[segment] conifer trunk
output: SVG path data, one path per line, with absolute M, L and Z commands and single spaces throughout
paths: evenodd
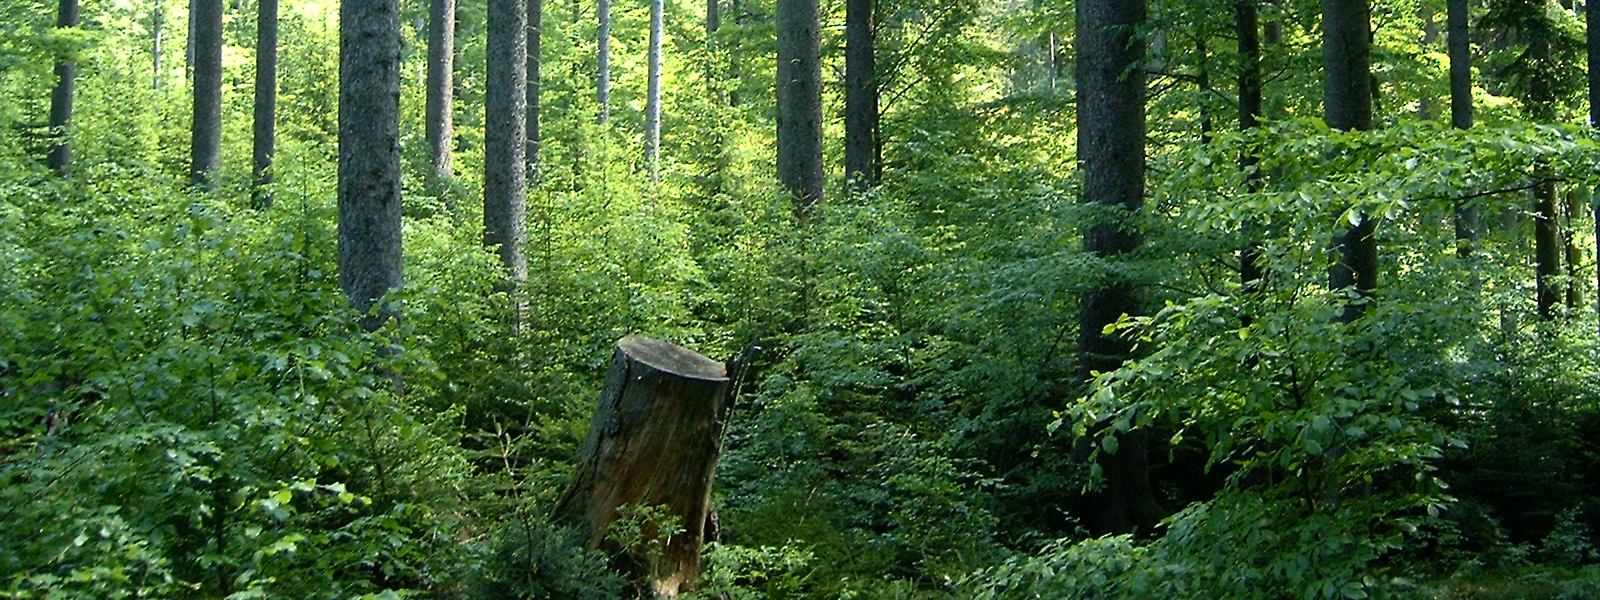
M 57 59 L 54 68 L 56 83 L 52 93 L 49 120 L 49 130 L 53 141 L 47 159 L 47 165 L 59 175 L 65 177 L 71 162 L 71 135 L 70 126 L 72 120 L 76 78 L 76 58 L 62 57 Z M 80 13 L 78 0 L 58 0 L 56 28 L 68 28 L 77 27 Z
M 402 282 L 401 187 L 398 137 L 400 42 L 397 0 L 341 0 L 339 19 L 340 44 L 339 149 L 338 189 L 339 235 L 338 262 L 341 287 L 356 310 L 367 314 L 388 291 L 399 288 Z M 362 322 L 369 329 L 376 329 L 390 314 L 383 313 Z
M 540 127 L 542 27 L 542 16 L 543 0 L 527 0 L 527 25 L 526 32 L 527 54 L 526 59 L 525 130 L 526 143 L 525 157 L 527 186 L 537 188 L 539 184 L 539 157 L 542 141 Z
M 659 166 L 661 127 L 661 103 L 662 47 L 664 8 L 664 0 L 650 0 L 650 24 L 647 56 L 648 64 L 648 74 L 645 123 L 645 159 L 649 180 L 652 186 L 659 182 Z
M 523 0 L 489 0 L 486 98 L 487 109 L 485 141 L 484 243 L 496 250 L 512 278 L 519 281 L 526 278 L 526 261 L 522 251 L 525 233 L 526 166 L 526 110 L 527 10 Z
M 877 183 L 875 164 L 879 113 L 875 58 L 875 45 L 874 0 L 846 0 L 845 129 L 845 180 L 852 190 L 860 191 L 868 189 Z
M 598 0 L 597 11 L 598 20 L 597 37 L 597 57 L 596 94 L 599 111 L 598 122 L 602 124 L 609 122 L 610 78 L 610 52 L 611 6 L 610 0 Z
M 823 199 L 823 185 L 819 11 L 817 0 L 777 0 L 776 16 L 777 38 L 776 100 L 777 114 L 777 172 L 780 183 L 794 202 L 796 214 L 803 217 L 810 207 Z
M 431 169 L 430 177 L 435 188 L 451 177 L 452 170 L 453 106 L 453 74 L 456 0 L 430 0 L 428 32 L 429 39 L 425 97 L 425 135 Z
M 1451 123 L 1454 128 L 1466 130 L 1473 127 L 1474 115 L 1469 28 L 1469 0 L 1447 0 L 1447 48 L 1450 64 Z M 1462 202 L 1455 207 L 1455 237 L 1458 243 L 1458 255 L 1462 258 L 1469 258 L 1476 248 L 1479 225 L 1479 209 L 1470 203 Z
M 1322 0 L 1324 42 L 1323 51 L 1325 74 L 1324 103 L 1325 121 L 1330 128 L 1341 131 L 1368 130 L 1372 128 L 1372 75 L 1370 67 L 1370 12 L 1367 0 Z M 1335 237 L 1336 261 L 1330 270 L 1329 283 L 1331 289 L 1340 290 L 1353 287 L 1360 298 L 1370 298 L 1377 285 L 1377 255 L 1374 218 L 1358 214 L 1354 223 Z M 1346 305 L 1340 320 L 1351 323 L 1365 312 L 1366 304 L 1358 301 Z
M 220 165 L 222 60 L 222 0 L 193 0 L 193 33 L 194 73 L 190 184 L 195 187 L 207 190 L 215 189 L 215 175 Z
M 253 149 L 253 197 L 256 207 L 265 209 L 271 206 L 273 199 L 266 187 L 271 184 L 273 175 L 271 169 L 275 151 L 276 97 L 278 26 L 278 0 L 258 0 L 258 30 L 256 54 L 256 62 Z

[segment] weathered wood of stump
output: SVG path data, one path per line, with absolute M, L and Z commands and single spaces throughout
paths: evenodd
M 602 548 L 617 558 L 617 564 L 630 573 L 642 593 L 664 598 L 691 588 L 698 573 L 700 552 L 711 507 L 711 488 L 720 451 L 729 383 L 724 365 L 685 348 L 643 337 L 628 336 L 617 343 L 587 437 L 580 450 L 573 482 L 555 508 L 555 518 L 584 532 L 589 548 Z M 606 535 L 624 507 L 664 507 L 668 517 L 676 519 L 683 531 L 666 539 L 661 551 L 647 552 L 622 548 Z M 644 537 L 657 538 L 654 524 L 646 525 Z

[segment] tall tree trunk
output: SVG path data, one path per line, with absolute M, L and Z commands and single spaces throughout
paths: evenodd
M 1262 109 L 1261 40 L 1260 41 L 1258 0 L 1235 0 L 1235 19 L 1239 56 L 1238 89 L 1239 130 L 1247 134 L 1258 127 Z M 1261 244 L 1255 237 L 1260 224 L 1248 223 L 1243 231 L 1245 242 L 1241 255 L 1241 284 L 1246 292 L 1254 291 L 1263 277 Z M 1263 189 L 1262 176 L 1257 167 L 1259 159 L 1252 147 L 1247 144 L 1238 157 L 1239 168 L 1245 173 L 1247 192 L 1255 193 Z
M 221 126 L 222 48 L 222 0 L 193 0 L 194 74 L 190 185 L 208 190 L 215 189 L 215 175 L 220 163 Z
M 1562 236 L 1565 247 L 1564 257 L 1566 269 L 1565 303 L 1570 314 L 1576 315 L 1576 311 L 1582 300 L 1582 285 L 1583 279 L 1579 271 L 1579 266 L 1583 259 L 1583 252 L 1577 241 L 1577 226 L 1583 214 L 1577 204 L 1579 196 L 1574 189 L 1566 189 L 1562 201 L 1563 219 Z
M 1199 130 L 1201 143 L 1209 145 L 1215 136 L 1215 128 L 1213 116 L 1209 104 L 1209 96 L 1213 90 L 1210 78 L 1209 51 L 1204 32 L 1200 32 L 1196 40 L 1196 97 L 1200 119 Z
M 795 203 L 796 214 L 803 216 L 811 206 L 823 200 L 823 187 L 819 10 L 817 0 L 777 0 L 776 15 L 777 41 L 776 105 L 777 111 L 777 154 L 776 161 L 779 181 Z
M 195 16 L 197 3 L 202 0 L 189 0 L 189 14 L 187 34 L 185 50 L 185 81 L 187 82 L 192 79 L 196 56 L 196 22 Z
M 1596 0 L 1588 0 L 1584 7 L 1586 27 L 1586 47 L 1588 71 L 1587 75 L 1589 111 L 1589 122 L 1592 128 L 1600 128 L 1600 10 L 1592 4 Z M 1600 286 L 1600 194 L 1594 194 L 1591 210 L 1595 225 L 1596 261 L 1596 283 Z M 1597 288 L 1596 301 L 1597 314 L 1600 314 L 1600 288 Z
M 276 97 L 278 26 L 278 0 L 258 0 L 258 33 L 256 53 L 256 65 L 253 152 L 253 199 L 258 208 L 271 207 L 273 197 L 266 187 L 271 184 L 273 176 L 271 171 L 275 148 Z
M 720 27 L 721 16 L 720 13 L 720 5 L 719 0 L 706 0 L 706 18 L 705 25 L 707 33 L 714 34 Z
M 522 251 L 525 234 L 526 162 L 526 6 L 523 0 L 490 0 L 488 7 L 488 38 L 486 94 L 487 110 L 485 140 L 484 243 L 496 250 L 512 278 L 519 281 L 526 278 L 526 260 Z
M 1142 245 L 1142 238 L 1132 220 L 1143 204 L 1145 147 L 1145 96 L 1142 64 L 1144 46 L 1137 33 L 1145 21 L 1146 8 L 1143 0 L 1080 0 L 1076 5 L 1077 32 L 1078 132 L 1078 163 L 1083 176 L 1082 201 L 1105 209 L 1103 220 L 1090 226 L 1084 233 L 1084 250 L 1112 261 Z M 1100 456 L 1106 482 L 1098 513 L 1092 516 L 1091 528 L 1106 532 L 1124 532 L 1153 525 L 1162 513 L 1154 498 L 1149 479 L 1146 433 L 1136 432 L 1120 435 L 1119 450 Z M 1131 350 L 1123 337 L 1104 334 L 1105 326 L 1139 309 L 1132 283 L 1112 271 L 1104 284 L 1082 298 L 1079 346 L 1081 357 L 1078 374 L 1084 378 L 1118 368 Z
M 845 172 L 847 184 L 855 191 L 864 191 L 876 184 L 875 152 L 879 114 L 875 59 L 875 0 L 846 0 L 845 121 Z
M 431 184 L 438 190 L 441 183 L 449 179 L 452 173 L 453 127 L 453 69 L 455 48 L 456 0 L 430 0 L 428 59 L 426 82 L 425 117 L 425 134 L 429 155 Z
M 599 109 L 598 122 L 602 124 L 609 122 L 610 78 L 610 49 L 611 7 L 610 0 L 598 0 L 597 12 L 598 16 L 597 43 L 597 63 L 596 84 L 597 102 Z
M 1458 129 L 1469 129 L 1473 126 L 1474 116 L 1469 28 L 1469 0 L 1447 0 L 1447 40 L 1450 68 L 1451 124 Z M 1479 225 L 1479 212 L 1477 207 L 1469 202 L 1459 202 L 1455 208 L 1455 237 L 1458 243 L 1458 255 L 1462 258 L 1469 258 L 1474 251 L 1477 243 Z
M 162 0 L 156 0 L 152 12 L 152 43 L 151 47 L 152 63 L 152 88 L 158 90 L 162 89 L 164 77 L 162 71 L 163 64 L 162 59 L 165 16 Z
M 662 36 L 663 38 L 664 0 L 650 0 L 650 18 L 649 45 L 647 53 L 648 69 L 645 133 L 645 159 L 650 183 L 653 186 L 659 182 L 659 161 L 661 118 Z
M 1536 184 L 1534 191 L 1536 294 L 1538 314 L 1542 320 L 1555 317 L 1555 308 L 1562 298 L 1562 291 L 1557 283 L 1560 273 L 1561 249 L 1557 191 L 1547 164 L 1537 164 L 1534 169 Z M 1552 123 L 1556 118 L 1554 106 L 1556 99 L 1549 81 L 1536 73 L 1529 73 L 1528 95 L 1529 117 L 1536 123 Z M 1528 47 L 1529 64 L 1544 65 L 1551 60 L 1550 42 L 1543 36 L 1534 36 Z M 1542 11 L 1536 18 L 1547 18 Z
M 1324 42 L 1323 49 L 1325 76 L 1325 121 L 1330 128 L 1341 131 L 1368 130 L 1372 125 L 1372 75 L 1370 67 L 1370 14 L 1367 0 L 1322 0 Z M 1341 290 L 1354 286 L 1357 294 L 1364 299 L 1371 297 L 1377 282 L 1377 249 L 1374 235 L 1375 220 L 1365 215 L 1357 215 L 1355 224 L 1335 237 L 1334 244 L 1338 255 L 1329 275 L 1330 289 Z M 1365 312 L 1365 302 L 1353 302 L 1345 306 L 1341 321 L 1352 322 Z
M 525 150 L 526 175 L 528 186 L 537 188 L 540 184 L 539 154 L 541 147 L 540 116 L 541 90 L 542 14 L 543 0 L 527 0 L 527 28 L 526 87 Z
M 1423 53 L 1430 53 L 1435 51 L 1439 35 L 1439 29 L 1433 4 L 1427 2 L 1423 2 L 1418 4 L 1418 16 L 1422 23 L 1422 36 L 1421 45 Z M 1419 118 L 1426 121 L 1431 121 L 1435 118 L 1434 98 L 1430 93 L 1424 93 L 1419 100 L 1418 111 Z
M 356 310 L 367 314 L 387 292 L 399 288 L 402 282 L 401 175 L 398 137 L 400 77 L 400 38 L 397 0 L 341 0 L 339 18 L 340 42 L 339 152 L 338 187 L 339 236 L 338 261 L 341 287 Z M 375 329 L 393 313 L 384 312 L 362 321 L 366 328 Z
M 76 57 L 58 57 L 54 67 L 56 83 L 52 93 L 49 123 L 49 130 L 53 140 L 47 161 L 48 166 L 61 176 L 66 176 L 71 160 L 71 134 L 70 127 L 72 119 L 76 76 Z M 56 24 L 57 29 L 77 27 L 79 19 L 79 5 L 77 0 L 59 0 Z

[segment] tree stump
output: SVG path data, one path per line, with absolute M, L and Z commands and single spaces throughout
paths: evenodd
M 720 451 L 728 400 L 729 381 L 725 365 L 677 345 L 630 335 L 617 342 L 587 437 L 579 453 L 573 482 L 556 506 L 555 520 L 576 527 L 586 536 L 588 547 L 607 550 L 619 568 L 630 574 L 641 595 L 671 597 L 691 588 L 698 573 L 699 557 L 711 508 L 711 488 Z M 627 529 L 608 536 L 626 508 L 641 508 L 653 518 L 640 522 L 635 516 Z M 662 531 L 662 521 L 673 521 L 681 531 Z

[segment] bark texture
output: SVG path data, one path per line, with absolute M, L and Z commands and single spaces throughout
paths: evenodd
M 526 32 L 527 52 L 526 60 L 525 129 L 525 152 L 526 176 L 528 185 L 536 188 L 539 184 L 539 155 L 541 147 L 540 116 L 541 90 L 542 16 L 543 0 L 527 0 L 527 23 Z
M 846 0 L 845 115 L 845 170 L 846 180 L 853 190 L 860 191 L 872 187 L 877 181 L 875 148 L 878 134 L 879 104 L 875 59 L 875 43 L 874 0 Z
M 1325 75 L 1324 98 L 1325 121 L 1330 128 L 1342 131 L 1371 129 L 1373 94 L 1370 60 L 1370 12 L 1367 0 L 1322 0 L 1324 42 L 1323 51 Z M 1369 298 L 1377 285 L 1377 255 L 1374 220 L 1365 215 L 1357 215 L 1357 222 L 1336 236 L 1333 242 L 1338 255 L 1329 275 L 1330 288 L 1338 290 L 1354 287 L 1358 297 Z M 1353 302 L 1345 306 L 1341 321 L 1353 322 L 1365 312 L 1365 302 Z
M 456 0 L 429 0 L 428 58 L 425 96 L 425 135 L 434 186 L 449 179 L 452 174 L 453 104 L 453 74 Z
M 644 597 L 674 596 L 691 588 L 698 574 L 700 549 L 706 537 L 706 524 L 712 516 L 711 489 L 720 452 L 730 385 L 724 365 L 681 347 L 642 337 L 628 336 L 617 343 L 587 437 L 579 452 L 574 479 L 555 509 L 555 518 L 584 532 L 589 548 L 604 548 L 635 581 Z M 667 539 L 662 552 L 645 553 L 620 546 L 606 535 L 624 507 L 663 507 L 668 518 L 675 519 L 684 531 Z M 647 539 L 658 536 L 654 522 L 644 529 Z
M 270 207 L 273 199 L 271 193 L 266 189 L 272 182 L 272 166 L 275 150 L 275 143 L 278 24 L 278 0 L 258 0 L 255 94 L 253 121 L 253 200 L 258 209 Z
M 526 262 L 522 250 L 525 233 L 526 167 L 526 6 L 523 0 L 489 0 L 486 97 L 487 109 L 485 138 L 484 243 L 496 250 L 511 276 L 518 281 L 526 278 Z
M 1238 88 L 1238 127 L 1241 132 L 1250 132 L 1258 126 L 1262 108 L 1261 47 L 1258 0 L 1235 0 L 1235 21 L 1239 55 Z M 1246 291 L 1255 290 L 1262 278 L 1262 250 L 1259 242 L 1254 239 L 1257 224 L 1246 224 L 1244 234 L 1245 243 L 1241 253 L 1241 283 Z M 1239 168 L 1245 173 L 1247 192 L 1259 192 L 1262 188 L 1262 178 L 1257 166 L 1259 160 L 1253 148 L 1246 146 L 1241 152 L 1238 159 Z
M 777 116 L 777 148 L 776 165 L 779 182 L 793 198 L 797 215 L 804 216 L 809 208 L 823 199 L 823 184 L 819 10 L 817 0 L 777 0 L 776 15 L 777 39 L 776 108 Z
M 398 127 L 400 44 L 397 0 L 341 0 L 339 17 L 340 41 L 339 152 L 338 184 L 339 240 L 338 257 L 341 286 L 355 309 L 366 314 L 389 291 L 400 287 L 402 281 L 401 196 Z M 390 314 L 364 320 L 368 329 L 375 329 Z
M 1447 0 L 1447 49 L 1449 60 L 1451 115 L 1451 126 L 1458 129 L 1469 129 L 1473 126 L 1474 116 L 1469 28 L 1469 0 Z M 1464 258 L 1470 257 L 1476 247 L 1479 225 L 1479 211 L 1475 204 L 1461 201 L 1455 208 L 1455 237 L 1458 242 L 1458 255 Z
M 597 102 L 599 109 L 598 122 L 603 124 L 609 122 L 610 78 L 610 52 L 611 6 L 610 0 L 598 0 L 597 13 L 598 18 L 597 41 L 597 63 L 596 84 Z
M 215 174 L 220 164 L 221 124 L 222 46 L 222 0 L 193 0 L 192 6 L 194 73 L 190 184 L 208 190 L 215 188 Z
M 1105 210 L 1100 221 L 1088 227 L 1084 235 L 1084 250 L 1110 261 L 1137 248 L 1143 241 L 1131 220 L 1143 204 L 1145 145 L 1145 94 L 1142 68 L 1143 44 L 1135 32 L 1144 24 L 1146 8 L 1143 0 L 1080 0 L 1077 4 L 1078 160 L 1084 179 L 1082 200 Z M 1154 499 L 1149 480 L 1146 436 L 1141 431 L 1120 436 L 1117 453 L 1103 453 L 1100 460 L 1107 480 L 1092 517 L 1091 528 L 1105 532 L 1125 532 L 1154 524 L 1163 514 Z M 1104 335 L 1104 326 L 1139 308 L 1131 283 L 1112 273 L 1100 288 L 1083 296 L 1080 318 L 1080 376 L 1087 379 L 1094 373 L 1114 370 L 1127 356 L 1131 347 L 1122 337 Z
M 152 88 L 158 90 L 163 88 L 163 63 L 162 59 L 165 16 L 162 0 L 156 0 L 152 12 L 152 22 L 151 26 L 152 40 L 151 48 L 152 64 Z
M 1600 9 L 1591 4 L 1595 0 L 1587 0 L 1584 9 L 1586 26 L 1587 80 L 1589 122 L 1591 127 L 1600 128 Z M 1600 286 L 1600 194 L 1596 194 L 1591 209 L 1595 225 L 1596 261 L 1596 283 Z M 1596 311 L 1600 314 L 1600 288 L 1597 288 L 1596 301 Z M 1459 2 L 1465 0 L 1453 0 Z
M 47 159 L 47 165 L 61 176 L 66 176 L 71 162 L 71 125 L 75 92 L 76 72 L 75 57 L 57 58 L 54 68 L 56 83 L 52 93 L 49 120 L 49 130 L 53 140 Z M 58 0 L 56 28 L 69 28 L 78 26 L 80 9 L 77 0 Z
M 648 67 L 648 75 L 645 124 L 645 158 L 649 179 L 652 185 L 659 183 L 659 166 L 661 127 L 661 107 L 662 47 L 664 8 L 664 0 L 650 0 L 650 25 L 647 55 Z

